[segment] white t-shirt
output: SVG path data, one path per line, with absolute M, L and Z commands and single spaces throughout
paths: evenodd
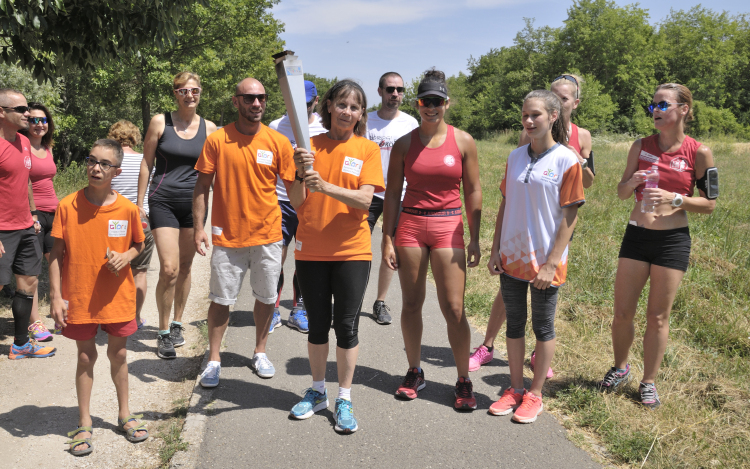
M 366 137 L 379 145 L 381 153 L 381 161 L 383 172 L 383 176 L 387 188 L 387 179 L 389 164 L 391 150 L 396 140 L 419 126 L 417 120 L 408 114 L 401 112 L 392 120 L 386 120 L 382 119 L 377 115 L 377 111 L 373 111 L 368 114 L 367 128 Z M 373 195 L 383 199 L 385 192 L 378 192 Z M 406 188 L 406 181 L 404 181 L 401 200 L 403 200 Z
M 270 128 L 279 132 L 288 138 L 295 149 L 297 147 L 291 123 L 287 115 L 285 115 L 280 118 L 271 122 L 269 125 Z M 310 138 L 328 131 L 322 125 L 319 115 L 316 113 L 314 114 L 315 120 L 309 126 L 309 133 Z M 289 200 L 285 186 L 281 178 L 277 176 L 277 196 L 279 200 L 288 202 Z
M 111 187 L 120 194 L 135 204 L 137 203 L 137 196 L 138 182 L 143 154 L 129 154 L 125 153 L 121 165 L 122 172 L 111 180 Z M 148 193 L 148 187 L 144 196 L 144 209 L 147 215 L 149 214 Z

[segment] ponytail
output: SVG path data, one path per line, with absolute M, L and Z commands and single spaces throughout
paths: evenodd
M 543 101 L 548 114 L 557 113 L 557 119 L 553 122 L 551 131 L 554 142 L 566 145 L 569 138 L 568 133 L 569 121 L 563 116 L 562 109 L 562 104 L 558 96 L 553 92 L 546 90 L 536 90 L 527 94 L 523 101 L 525 102 L 531 99 L 539 99 Z

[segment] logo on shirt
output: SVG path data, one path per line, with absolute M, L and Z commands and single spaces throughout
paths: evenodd
M 549 168 L 547 170 L 543 171 L 542 175 L 542 179 L 546 181 L 555 183 L 558 181 L 559 177 L 559 173 L 555 173 L 553 169 Z
M 449 167 L 453 167 L 456 163 L 455 157 L 451 155 L 446 155 L 443 160 L 445 165 Z
M 273 163 L 273 152 L 264 150 L 258 150 L 257 153 L 257 163 L 259 164 L 268 165 L 272 165 Z
M 108 231 L 108 237 L 124 237 L 127 235 L 128 225 L 128 220 L 109 220 Z
M 639 156 L 639 160 L 645 161 L 649 163 L 655 163 L 657 162 L 659 158 L 658 157 L 643 150 L 642 149 Z
M 24 156 L 24 164 L 25 168 L 30 170 L 31 168 L 31 159 L 28 155 Z
M 680 172 L 683 172 L 687 170 L 688 166 L 687 162 L 685 159 L 681 158 L 676 158 L 671 161 L 670 166 L 673 170 Z
M 363 165 L 363 161 L 361 160 L 346 156 L 343 163 L 342 172 L 350 174 L 357 176 L 361 176 L 360 175 Z

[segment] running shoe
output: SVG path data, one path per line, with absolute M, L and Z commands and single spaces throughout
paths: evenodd
M 401 385 L 394 394 L 399 397 L 411 400 L 415 399 L 418 395 L 418 391 L 424 389 L 426 385 L 424 378 L 424 371 L 419 371 L 419 369 L 415 367 L 408 370 L 406 375 Z
M 184 327 L 180 324 L 177 324 L 173 322 L 170 325 L 170 336 L 172 343 L 174 347 L 179 347 L 184 346 L 186 342 L 183 336 Z
M 641 382 L 639 388 L 640 397 L 642 405 L 652 410 L 658 408 L 661 404 L 656 388 L 654 383 L 645 383 Z
M 627 383 L 630 379 L 630 372 L 629 374 L 630 365 L 627 363 L 625 373 L 619 373 L 616 367 L 612 367 L 605 375 L 604 379 L 598 383 L 598 386 L 601 391 L 607 391 L 614 392 L 622 385 Z
M 167 359 L 172 359 L 176 358 L 176 352 L 170 334 L 157 334 L 157 354 L 160 358 Z
M 517 409 L 521 404 L 523 400 L 523 393 L 516 393 L 513 388 L 507 388 L 500 399 L 491 405 L 488 412 L 493 415 L 500 416 L 506 415 Z
M 200 383 L 202 387 L 207 388 L 213 388 L 218 386 L 220 380 L 220 376 L 221 366 L 219 362 L 209 362 L 206 368 L 201 375 Z
M 272 378 L 275 374 L 275 369 L 272 363 L 267 357 L 265 353 L 256 353 L 253 357 L 251 361 L 251 367 L 256 373 L 259 377 L 267 379 Z
M 54 338 L 52 335 L 42 322 L 41 320 L 37 320 L 28 327 L 29 334 L 29 338 L 37 341 L 38 342 L 45 342 L 50 341 Z
M 274 329 L 281 326 L 281 318 L 280 311 L 276 307 L 273 312 L 271 323 L 269 327 L 269 334 L 273 333 Z
M 543 410 L 542 396 L 537 396 L 527 390 L 524 394 L 522 403 L 515 412 L 511 420 L 521 423 L 530 423 L 534 422 Z
M 469 371 L 471 372 L 479 370 L 482 365 L 486 364 L 491 362 L 494 356 L 494 346 L 492 352 L 483 344 L 478 347 L 474 349 L 476 350 L 470 355 L 469 362 Z
M 299 307 L 294 307 L 290 313 L 289 318 L 287 322 L 287 327 L 294 328 L 303 333 L 309 333 L 309 326 L 305 308 Z
M 311 417 L 314 413 L 327 408 L 329 404 L 327 394 L 327 390 L 321 393 L 312 388 L 308 388 L 305 392 L 305 395 L 302 400 L 293 407 L 290 412 L 291 416 L 297 419 L 306 419 Z
M 456 384 L 455 392 L 455 401 L 454 408 L 462 410 L 473 410 L 477 408 L 476 399 L 473 392 L 473 386 L 471 380 L 463 377 L 460 377 Z
M 383 301 L 377 300 L 373 306 L 373 314 L 376 320 L 376 322 L 382 325 L 387 325 L 392 323 L 392 319 L 390 315 L 390 310 L 388 306 Z
M 357 421 L 353 414 L 352 402 L 348 399 L 337 398 L 335 402 L 336 425 L 335 430 L 340 433 L 348 434 L 358 431 L 358 426 Z
M 530 360 L 530 367 L 532 371 L 534 370 L 535 360 L 535 351 L 533 351 Z M 553 377 L 554 373 L 551 367 L 547 370 L 546 378 L 549 379 Z
M 41 358 L 53 356 L 56 352 L 56 348 L 48 346 L 43 346 L 37 345 L 36 340 L 31 339 L 23 346 L 17 346 L 14 344 L 11 345 L 9 353 L 9 360 L 15 360 L 27 358 Z

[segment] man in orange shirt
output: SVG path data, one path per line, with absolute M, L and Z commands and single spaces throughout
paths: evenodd
M 207 139 L 196 167 L 199 173 L 195 188 L 193 206 L 195 246 L 198 253 L 205 256 L 209 243 L 203 223 L 212 181 L 214 181 L 211 230 L 214 247 L 211 259 L 210 306 L 208 311 L 209 363 L 201 378 L 201 386 L 214 387 L 218 385 L 220 373 L 220 344 L 229 320 L 229 306 L 235 304 L 246 270 L 251 269 L 251 285 L 256 299 L 253 311 L 256 328 L 256 344 L 251 366 L 261 378 L 272 378 L 276 371 L 266 354 L 266 343 L 277 295 L 277 284 L 281 270 L 282 245 L 281 212 L 276 193 L 277 175 L 284 181 L 293 206 L 300 205 L 304 198 L 302 182 L 296 180 L 292 145 L 286 137 L 261 123 L 266 107 L 267 95 L 262 84 L 257 79 L 247 78 L 238 83 L 232 102 L 239 112 L 238 120 L 211 134 Z
M 148 432 L 139 420 L 142 416 L 129 414 L 128 398 L 127 338 L 137 330 L 136 315 L 136 291 L 130 263 L 143 249 L 144 235 L 137 206 L 111 189 L 111 180 L 119 173 L 123 155 L 122 147 L 115 140 L 103 139 L 95 142 L 86 161 L 89 186 L 64 198 L 59 204 L 55 215 L 51 235 L 56 238 L 51 252 L 49 269 L 51 313 L 56 323 L 61 325 L 63 336 L 75 340 L 78 350 L 76 385 L 79 409 L 79 423 L 76 429 L 68 434 L 71 438 L 69 451 L 74 455 L 84 455 L 93 451 L 90 406 L 94 367 L 97 357 L 95 337 L 99 327 L 108 333 L 108 356 L 119 405 L 117 429 L 125 433 L 128 441 L 137 442 L 148 439 Z

